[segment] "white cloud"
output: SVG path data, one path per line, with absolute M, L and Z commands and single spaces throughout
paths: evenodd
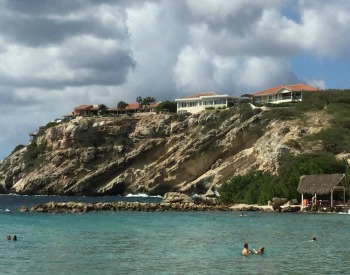
M 49 121 L 72 110 L 76 106 L 82 104 L 103 103 L 111 107 L 121 100 L 132 102 L 139 96 L 152 96 L 159 100 L 174 99 L 180 96 L 210 90 L 239 96 L 243 93 L 252 92 L 280 84 L 289 84 L 298 81 L 321 87 L 333 87 L 316 71 L 308 70 L 307 78 L 299 67 L 292 67 L 291 59 L 307 56 L 308 68 L 331 59 L 335 66 L 337 59 L 349 59 L 350 40 L 347 35 L 350 22 L 350 0 L 329 1 L 325 0 L 258 0 L 254 1 L 240 0 L 194 0 L 126 1 L 100 0 L 72 1 L 68 0 L 54 1 L 49 5 L 41 5 L 27 1 L 1 0 L 0 5 L 0 127 L 5 130 L 0 136 L 0 157 L 9 152 L 14 141 L 20 143 L 21 135 L 24 144 L 28 139 L 28 132 Z M 342 79 L 333 82 L 349 86 L 349 80 L 341 74 L 347 69 L 343 67 L 334 70 L 340 72 L 331 77 Z M 15 128 L 8 129 L 8 121 L 14 121 Z
M 297 77 L 293 75 L 293 70 L 290 64 L 286 61 L 282 59 L 278 59 L 269 57 L 261 58 L 251 57 L 244 61 L 242 65 L 240 72 L 239 79 L 241 86 L 251 88 L 252 92 L 272 86 L 276 85 L 277 82 L 281 85 L 287 85 L 293 83 L 297 81 Z

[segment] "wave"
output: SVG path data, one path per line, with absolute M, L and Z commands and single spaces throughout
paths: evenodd
M 142 193 L 136 194 L 130 194 L 132 193 L 128 194 L 124 197 L 137 197 L 150 198 L 148 197 L 157 198 L 162 198 L 162 196 L 158 195 L 150 196 L 146 194 Z

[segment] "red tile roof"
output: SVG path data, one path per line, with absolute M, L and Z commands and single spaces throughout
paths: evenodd
M 134 110 L 139 109 L 139 103 L 135 102 L 136 103 L 128 103 L 128 106 L 124 109 L 127 110 Z
M 292 91 L 318 91 L 319 89 L 315 87 L 303 84 L 292 84 L 294 85 L 280 86 L 282 85 L 277 86 L 264 90 L 254 93 L 253 96 L 265 95 L 270 94 L 274 94 L 284 88 L 289 90 Z
M 74 110 L 86 110 L 94 107 L 92 106 L 94 105 L 81 105 L 79 106 L 74 108 Z

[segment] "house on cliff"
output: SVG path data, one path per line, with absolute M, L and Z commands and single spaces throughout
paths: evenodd
M 82 105 L 75 107 L 73 112 L 72 113 L 73 116 L 90 116 L 99 115 L 101 105 L 96 104 L 94 105 Z M 124 110 L 118 109 L 117 107 L 113 108 L 106 107 L 105 112 L 105 114 L 113 114 L 128 113 L 128 114 L 132 113 L 136 113 L 140 111 L 141 109 L 139 103 L 135 102 L 136 103 L 129 103 Z M 149 105 L 145 111 L 150 112 L 155 112 L 156 108 L 159 104 L 161 102 L 156 102 Z
M 75 116 L 84 116 L 95 113 L 97 109 L 98 112 L 98 106 L 90 105 L 80 105 L 76 107 L 75 107 L 73 112 L 71 113 Z
M 298 102 L 302 101 L 303 96 L 303 92 L 318 91 L 319 89 L 315 87 L 303 84 L 292 84 L 294 85 L 282 86 L 277 86 L 264 90 L 252 94 L 252 98 L 254 103 L 270 103 L 277 104 L 281 103 Z
M 183 97 L 175 100 L 177 104 L 177 113 L 181 114 L 184 113 L 190 113 L 194 114 L 202 111 L 209 108 L 217 108 L 230 107 L 234 105 L 234 102 L 238 101 L 238 99 L 232 96 L 226 95 L 222 95 L 212 92 L 205 93 L 200 93 Z

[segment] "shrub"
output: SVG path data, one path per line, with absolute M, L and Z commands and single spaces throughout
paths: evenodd
M 270 198 L 274 197 L 274 191 L 273 182 L 274 176 L 267 172 L 259 171 L 252 170 L 243 176 L 235 176 L 229 179 L 229 180 L 222 184 L 219 190 L 220 196 L 219 201 L 226 204 L 243 203 L 252 204 L 256 203 L 261 204 L 266 204 Z
M 17 145 L 11 153 L 10 155 L 14 154 L 15 152 L 19 151 L 25 147 L 25 145 Z

